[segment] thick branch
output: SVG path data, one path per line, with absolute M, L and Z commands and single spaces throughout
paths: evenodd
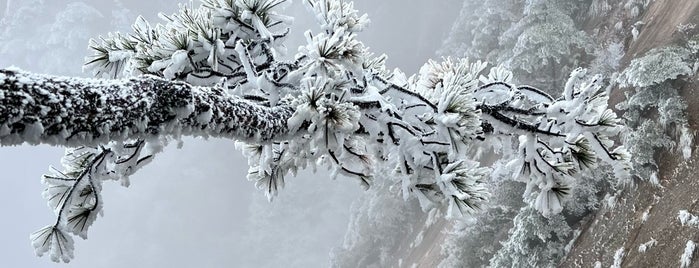
M 215 87 L 196 87 L 183 83 L 164 80 L 155 77 L 145 76 L 131 79 L 111 80 L 83 79 L 34 74 L 16 70 L 0 70 L 0 145 L 17 145 L 22 143 L 59 145 L 63 146 L 94 145 L 111 141 L 152 138 L 158 136 L 177 136 L 182 135 L 219 137 L 263 143 L 283 139 L 289 135 L 287 121 L 295 110 L 290 106 L 265 107 L 228 94 L 222 89 Z
M 548 130 L 539 129 L 539 128 L 529 123 L 515 118 L 511 118 L 501 113 L 497 106 L 491 106 L 482 104 L 477 106 L 483 113 L 491 116 L 495 119 L 512 127 L 534 133 L 543 134 L 552 136 L 565 137 L 565 135 L 561 133 L 555 133 Z

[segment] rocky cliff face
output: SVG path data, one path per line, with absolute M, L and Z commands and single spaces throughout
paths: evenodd
M 699 165 L 696 144 L 692 144 L 693 153 L 687 161 L 675 152 L 663 151 L 654 154 L 659 165 L 660 188 L 646 182 L 641 182 L 616 196 L 616 205 L 603 207 L 584 220 L 581 228 L 582 232 L 560 267 L 594 267 L 598 261 L 604 268 L 614 263 L 616 253 L 623 251 L 623 256 L 616 258 L 621 267 L 678 267 L 688 241 L 699 241 L 699 228 L 682 225 L 677 215 L 682 209 L 697 214 L 699 197 Z M 679 1 L 654 1 L 643 14 L 641 20 L 646 22 L 637 39 L 630 44 L 626 52 L 626 65 L 633 58 L 646 52 L 651 49 L 665 46 L 682 41 L 682 37 L 676 29 L 678 25 L 699 25 L 699 1 L 687 0 Z M 696 72 L 692 75 L 679 78 L 672 82 L 688 105 L 687 118 L 691 130 L 696 134 L 699 127 L 699 91 L 699 76 Z M 638 246 L 653 240 L 657 241 L 654 246 L 648 248 L 642 253 Z M 690 266 L 699 268 L 699 257 Z M 614 101 L 620 101 L 622 94 L 616 94 Z

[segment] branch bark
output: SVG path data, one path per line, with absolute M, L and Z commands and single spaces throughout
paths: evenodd
M 115 80 L 86 79 L 34 74 L 18 70 L 1 69 L 0 74 L 0 146 L 18 145 L 24 142 L 31 144 L 46 144 L 62 146 L 96 145 L 108 142 L 136 139 L 147 139 L 160 136 L 194 136 L 217 137 L 262 143 L 289 138 L 287 122 L 294 112 L 293 106 L 283 104 L 275 107 L 266 107 L 228 94 L 220 87 L 197 87 L 184 83 L 165 80 L 152 76 Z

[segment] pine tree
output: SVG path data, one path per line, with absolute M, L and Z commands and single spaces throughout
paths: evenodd
M 93 53 L 84 66 L 100 78 L 86 79 L 35 74 L 15 69 L 0 69 L 0 144 L 5 146 L 25 143 L 70 146 L 63 160 L 64 170 L 56 170 L 44 176 L 45 195 L 57 216 L 56 222 L 31 235 L 38 254 L 48 253 L 54 261 L 69 261 L 73 256 L 71 234 L 84 238 L 104 203 L 99 193 L 104 180 L 116 180 L 128 186 L 128 176 L 152 160 L 164 144 L 184 136 L 222 137 L 239 141 L 250 166 L 248 177 L 271 198 L 283 187 L 286 176 L 307 167 L 326 166 L 335 174 L 355 178 L 366 187 L 373 186 L 375 177 L 406 198 L 415 198 L 424 209 L 445 205 L 448 217 L 455 218 L 479 209 L 489 197 L 486 181 L 491 170 L 480 166 L 473 152 L 507 140 L 517 149 L 502 158 L 517 179 L 527 184 L 526 201 L 544 217 L 555 217 L 573 191 L 571 186 L 576 177 L 599 160 L 612 166 L 617 178 L 627 178 L 630 164 L 625 149 L 612 141 L 622 128 L 616 114 L 607 107 L 607 92 L 600 77 L 587 75 L 583 69 L 573 71 L 560 98 L 555 98 L 534 87 L 513 85 L 513 73 L 501 67 L 464 59 L 445 59 L 441 62 L 430 61 L 409 78 L 399 70 L 388 72 L 384 65 L 385 56 L 373 56 L 355 34 L 367 26 L 368 16 L 359 14 L 350 3 L 332 0 L 304 0 L 321 27 L 319 33 L 305 32 L 307 42 L 291 60 L 284 59 L 291 18 L 278 12 L 285 0 L 204 0 L 201 6 L 182 5 L 177 14 L 161 16 L 165 22 L 154 25 L 139 17 L 130 34 L 114 33 L 90 42 Z
M 592 39 L 576 25 L 576 12 L 583 11 L 586 6 L 584 1 L 552 0 L 535 0 L 527 1 L 523 8 L 522 17 L 501 35 L 499 44 L 502 48 L 498 60 L 502 62 L 522 79 L 551 92 L 558 92 L 557 88 L 565 82 L 567 74 L 578 65 L 585 54 L 593 53 Z
M 483 1 L 464 1 L 459 16 L 452 26 L 450 34 L 443 43 L 443 47 L 439 50 L 439 54 L 443 56 L 454 56 L 487 60 L 493 62 L 498 62 L 499 55 L 512 48 L 499 46 L 499 38 L 523 15 L 521 14 L 522 5 L 516 2 L 510 1 L 486 0 Z

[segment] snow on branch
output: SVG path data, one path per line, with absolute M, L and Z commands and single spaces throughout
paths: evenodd
M 480 209 L 490 197 L 486 182 L 492 170 L 480 166 L 475 151 L 499 147 L 502 160 L 513 173 L 513 179 L 527 183 L 524 199 L 546 218 L 561 212 L 563 202 L 571 195 L 582 170 L 595 167 L 600 162 L 611 167 L 619 179 L 627 179 L 630 166 L 625 149 L 612 141 L 623 128 L 615 113 L 607 107 L 608 96 L 601 77 L 588 75 L 583 69 L 574 71 L 558 99 L 536 88 L 514 84 L 509 70 L 477 61 L 446 59 L 440 62 L 431 60 L 410 78 L 399 70 L 388 72 L 384 64 L 386 56 L 373 56 L 355 34 L 364 28 L 369 19 L 355 11 L 352 4 L 333 0 L 304 0 L 323 28 L 321 33 L 306 32 L 307 45 L 301 47 L 292 61 L 282 60 L 285 52 L 284 42 L 291 19 L 277 13 L 284 0 L 205 0 L 199 8 L 183 5 L 179 13 L 163 17 L 165 24 L 152 25 L 139 17 L 131 34 L 112 34 L 90 43 L 94 54 L 87 59 L 86 68 L 98 76 L 131 77 L 113 80 L 81 79 L 32 74 L 17 70 L 0 70 L 0 145 L 17 145 L 25 142 L 79 147 L 67 150 L 63 170 L 45 175 L 46 197 L 58 216 L 57 222 L 37 232 L 32 238 L 39 254 L 49 252 L 53 259 L 67 261 L 72 258 L 70 233 L 83 237 L 102 204 L 99 197 L 100 180 L 117 180 L 128 186 L 128 176 L 153 159 L 163 143 L 183 135 L 227 138 L 239 141 L 238 146 L 248 158 L 248 178 L 271 199 L 285 185 L 285 177 L 307 167 L 326 166 L 336 175 L 354 178 L 367 188 L 377 179 L 386 180 L 406 198 L 416 198 L 425 210 L 440 205 L 448 208 L 447 217 L 456 218 Z
M 622 74 L 621 81 L 623 85 L 627 85 L 641 87 L 646 87 L 659 84 L 664 81 L 674 79 L 680 76 L 689 75 L 695 72 L 693 65 L 696 60 L 696 56 L 697 50 L 690 47 L 674 46 L 667 46 L 669 47 L 658 48 L 648 51 L 644 56 L 632 60 L 628 68 Z
M 286 121 L 293 113 L 293 108 L 287 105 L 265 107 L 226 93 L 219 87 L 196 87 L 185 83 L 169 81 L 153 76 L 144 76 L 130 79 L 110 80 L 83 79 L 34 74 L 14 69 L 0 70 L 0 145 L 18 145 L 24 142 L 31 144 L 46 144 L 66 146 L 83 146 L 103 144 L 112 141 L 122 141 L 138 139 L 148 139 L 160 136 L 178 136 L 183 135 L 221 137 L 247 141 L 268 142 L 285 137 L 288 133 Z

